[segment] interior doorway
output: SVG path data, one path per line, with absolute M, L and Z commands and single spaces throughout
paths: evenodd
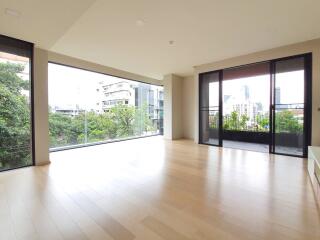
M 278 59 L 200 74 L 199 79 L 200 129 L 199 142 L 205 144 L 280 154 L 304 157 L 307 155 L 307 146 L 310 145 L 311 131 L 311 54 Z

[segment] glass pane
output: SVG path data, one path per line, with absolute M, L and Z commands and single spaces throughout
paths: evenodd
M 30 70 L 31 62 L 30 58 L 32 50 L 32 46 L 21 47 L 19 41 L 17 41 L 18 47 L 15 49 L 15 40 L 10 39 L 9 43 L 4 37 L 0 37 L 0 171 L 26 166 L 32 165 L 32 138 L 31 115 L 31 85 Z
M 50 107 L 49 122 L 50 138 L 51 142 L 50 147 L 52 148 L 117 140 L 159 134 L 163 134 L 163 87 L 128 80 L 120 78 L 60 65 L 49 63 L 49 103 Z
M 270 97 L 270 70 L 269 63 L 260 63 L 224 70 L 223 71 L 223 91 L 222 95 L 223 107 L 223 146 L 228 147 L 265 152 L 269 152 L 270 133 L 269 135 Z
M 275 152 L 279 153 L 297 155 L 303 155 L 304 145 L 304 87 L 304 57 L 300 57 L 294 59 L 278 61 L 275 66 L 275 88 L 274 92 L 275 106 L 275 137 L 274 135 Z
M 257 75 L 242 74 L 241 78 L 235 78 L 223 81 L 223 114 L 224 130 L 259 132 L 269 132 L 269 117 L 270 95 L 270 76 L 268 72 L 263 74 Z M 230 75 L 228 72 L 233 70 L 225 70 L 223 76 Z M 244 73 L 247 66 L 241 68 L 241 72 Z M 254 65 L 249 67 L 254 70 Z M 240 76 L 240 74 L 234 74 L 234 76 Z M 263 64 L 267 66 L 269 64 Z
M 202 75 L 200 82 L 200 97 L 201 95 L 200 102 L 200 131 L 201 131 L 200 135 L 201 137 L 200 142 L 215 145 L 219 145 L 219 73 L 207 73 Z

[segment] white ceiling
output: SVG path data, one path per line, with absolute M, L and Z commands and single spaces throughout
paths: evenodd
M 314 0 L 185 0 L 57 0 L 0 0 L 0 33 L 34 42 L 39 47 L 74 57 L 154 78 L 161 79 L 165 74 L 172 73 L 184 76 L 192 74 L 193 66 L 267 49 L 320 37 L 320 0 Z M 15 9 L 21 13 L 21 17 L 15 17 L 4 14 L 5 8 Z M 143 20 L 146 24 L 137 27 L 136 20 Z M 171 40 L 175 41 L 173 45 L 168 44 Z

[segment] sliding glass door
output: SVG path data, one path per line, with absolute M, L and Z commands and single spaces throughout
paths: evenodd
M 311 126 L 310 117 L 311 94 L 309 93 L 311 88 L 309 75 L 310 73 L 310 68 L 309 64 L 310 60 L 310 55 L 305 55 L 291 58 L 277 60 L 273 62 L 273 89 L 272 122 L 272 141 L 271 152 L 281 154 L 299 156 L 306 156 L 307 152 L 307 147 L 310 143 L 310 130 Z
M 259 151 L 264 152 L 269 152 L 270 132 L 269 134 L 270 98 L 270 66 L 269 62 L 262 62 L 223 70 L 223 90 L 222 94 L 223 104 L 223 146 L 233 148 L 237 148 L 245 150 Z
M 200 74 L 199 79 L 199 142 L 205 144 L 230 147 L 295 156 L 305 157 L 307 153 L 307 147 L 311 142 L 311 54 L 296 56 L 273 60 Z
M 200 93 L 200 143 L 208 144 L 218 146 L 222 146 L 221 129 L 222 129 L 221 112 L 222 107 L 221 100 L 221 72 L 213 72 L 200 75 L 200 87 L 199 85 Z
M 33 165 L 32 122 L 32 62 L 33 44 L 14 39 L 0 35 L 0 171 L 18 168 L 21 167 Z

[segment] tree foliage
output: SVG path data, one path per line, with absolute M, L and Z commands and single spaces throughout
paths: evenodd
M 292 111 L 288 110 L 283 110 L 281 111 L 276 113 L 275 122 L 276 130 L 275 128 L 276 133 L 284 132 L 293 133 L 301 133 L 303 130 L 303 125 L 302 121 L 299 121 L 299 120 Z
M 246 114 L 241 115 L 236 111 L 234 111 L 229 115 L 224 116 L 223 121 L 223 126 L 225 130 L 246 131 L 269 131 L 269 114 L 256 114 L 254 121 L 249 124 L 248 123 L 250 119 Z M 278 133 L 282 132 L 293 133 L 301 133 L 303 130 L 303 121 L 299 120 L 298 115 L 292 111 L 288 110 L 283 110 L 279 112 L 276 112 L 275 119 L 276 132 Z
M 86 112 L 73 117 L 49 111 L 49 134 L 51 143 L 51 147 L 79 144 L 89 142 L 94 142 L 112 139 L 124 138 L 134 136 L 139 136 L 151 131 L 155 131 L 152 121 L 149 117 L 147 105 L 145 103 L 142 107 L 138 108 L 126 105 L 117 105 L 110 109 L 110 111 L 102 114 L 98 114 L 94 112 Z M 0 63 L 0 163 L 0 169 L 13 168 L 31 164 L 31 114 L 29 101 L 27 96 L 22 93 L 29 90 L 29 81 L 24 80 L 20 77 L 24 69 L 24 65 L 6 62 L 8 63 Z
M 49 113 L 49 129 L 50 133 L 51 147 L 63 146 L 94 142 L 131 137 L 142 135 L 156 130 L 149 116 L 147 105 L 137 108 L 134 106 L 119 104 L 113 107 L 107 112 L 100 114 L 93 112 L 85 112 L 73 117 L 58 113 Z
M 247 122 L 249 121 L 249 117 L 245 114 L 241 115 L 240 118 L 239 127 L 242 129 L 247 129 Z
M 31 146 L 31 138 L 30 109 L 28 99 L 22 92 L 24 90 L 29 90 L 29 81 L 23 80 L 19 75 L 24 69 L 23 65 L 11 63 L 7 62 L 8 63 L 0 63 L 0 169 L 14 168 L 23 165 L 27 165 L 31 163 L 31 156 L 30 152 Z
M 255 119 L 256 124 L 255 129 L 258 131 L 265 131 L 269 130 L 269 114 L 258 114 L 256 117 L 256 121 Z
M 49 112 L 49 131 L 51 147 L 61 146 L 123 138 L 134 136 L 140 136 L 156 130 L 148 113 L 148 108 L 145 104 L 138 108 L 131 106 L 119 104 L 113 107 L 107 112 L 100 114 L 93 112 L 85 112 L 73 117 L 57 113 Z M 23 80 L 20 76 L 24 69 L 24 65 L 11 63 L 0 63 L 0 169 L 12 168 L 30 164 L 31 162 L 31 114 L 28 97 L 22 93 L 29 90 L 29 81 Z M 269 115 L 257 115 L 255 121 L 254 129 L 249 129 L 248 125 L 249 119 L 247 115 L 240 115 L 234 110 L 230 115 L 224 116 L 223 123 L 224 130 L 240 130 L 267 131 L 269 124 Z M 284 110 L 276 113 L 275 123 L 277 132 L 301 133 L 303 129 L 303 120 L 299 119 L 294 111 Z M 218 128 L 219 117 L 217 112 L 210 116 L 210 128 Z

